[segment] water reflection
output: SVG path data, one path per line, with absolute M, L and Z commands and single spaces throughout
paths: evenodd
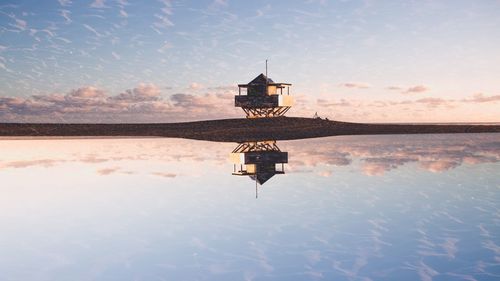
M 275 140 L 270 140 L 268 141 L 252 141 L 240 143 L 237 146 L 230 155 L 230 159 L 233 164 L 233 175 L 242 176 L 248 176 L 255 181 L 256 187 L 256 197 L 258 196 L 257 191 L 257 184 L 262 185 L 277 174 L 285 174 L 284 164 L 288 162 L 288 152 L 282 152 L 277 145 Z
M 325 177 L 329 177 L 342 167 L 354 166 L 367 176 L 382 176 L 391 171 L 407 166 L 412 166 L 433 173 L 440 173 L 457 168 L 463 165 L 475 165 L 489 163 L 495 163 L 500 161 L 500 142 L 497 134 L 463 135 L 377 136 L 332 137 L 294 141 L 283 141 L 281 145 L 292 154 L 289 163 L 288 158 L 288 152 L 282 152 L 274 140 L 266 141 L 252 141 L 239 143 L 230 155 L 229 159 L 233 166 L 233 175 L 248 176 L 261 186 L 276 174 L 284 174 L 285 162 L 288 166 L 288 173 L 310 173 Z
M 75 280 L 129 280 L 131 275 L 138 280 L 393 280 L 497 280 L 499 266 L 500 200 L 499 183 L 500 138 L 498 134 L 471 135 L 411 136 L 348 136 L 292 141 L 266 142 L 241 143 L 234 151 L 241 163 L 229 163 L 228 154 L 237 144 L 159 138 L 139 139 L 102 139 L 0 140 L 0 225 L 4 226 L 0 238 L 0 280 Z M 253 199 L 253 182 L 246 177 L 237 177 L 230 174 L 232 169 L 270 187 L 258 201 Z

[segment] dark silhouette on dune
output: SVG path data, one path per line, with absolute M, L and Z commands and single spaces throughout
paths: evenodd
M 500 133 L 500 125 L 434 124 L 373 124 L 330 121 L 317 118 L 281 117 L 274 118 L 230 119 L 175 123 L 123 124 L 52 124 L 0 123 L 0 136 L 37 137 L 55 136 L 60 137 L 167 137 L 192 139 L 227 142 L 240 142 L 262 140 L 285 140 L 344 135 L 410 134 L 472 133 Z

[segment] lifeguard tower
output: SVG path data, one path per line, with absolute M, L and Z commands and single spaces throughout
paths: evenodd
M 276 144 L 276 141 L 256 141 L 254 142 L 247 142 L 241 143 L 231 152 L 230 159 L 234 166 L 232 175 L 248 176 L 257 183 L 261 185 L 263 184 L 276 174 L 284 174 L 284 164 L 288 162 L 288 152 L 282 152 Z
M 239 92 L 237 96 L 235 96 L 235 107 L 241 107 L 246 114 L 246 118 L 262 118 L 283 116 L 290 108 L 293 104 L 293 99 L 290 95 L 290 88 L 291 84 L 287 83 L 276 83 L 265 75 L 261 73 L 257 77 L 247 84 L 238 84 Z

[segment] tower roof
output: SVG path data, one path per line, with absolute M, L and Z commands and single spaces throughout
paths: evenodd
M 252 180 L 256 180 L 260 185 L 262 185 L 266 182 L 277 173 L 269 172 L 260 172 L 255 175 L 251 175 L 250 177 Z
M 262 73 L 260 74 L 250 82 L 247 84 L 265 84 L 274 83 L 274 82 L 271 78 L 267 77 Z
M 260 74 L 247 84 L 238 84 L 239 87 L 248 87 L 252 85 L 269 85 L 276 86 L 280 88 L 282 88 L 285 86 L 291 86 L 291 84 L 289 83 L 275 83 L 273 80 L 262 73 Z

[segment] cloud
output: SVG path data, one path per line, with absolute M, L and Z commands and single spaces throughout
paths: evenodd
M 161 1 L 163 3 L 163 7 L 159 10 L 162 12 L 154 15 L 154 17 L 158 20 L 154 22 L 152 26 L 154 30 L 161 34 L 161 32 L 157 29 L 166 29 L 170 27 L 174 26 L 173 22 L 168 18 L 173 14 L 172 9 L 172 5 L 170 0 L 165 0 Z
M 160 89 L 155 85 L 151 84 L 147 84 L 141 83 L 139 86 L 133 89 L 126 90 L 124 93 L 120 93 L 119 95 L 108 98 L 111 100 L 114 101 L 129 103 L 141 102 L 156 101 L 160 100 Z
M 472 141 L 468 135 L 458 135 L 451 139 L 445 135 L 437 136 L 421 136 L 409 138 L 403 136 L 393 137 L 380 136 L 374 137 L 342 137 L 334 140 L 330 138 L 309 140 L 307 147 L 300 143 L 286 143 L 279 146 L 284 151 L 296 151 L 290 161 L 288 171 L 309 171 L 317 166 L 319 171 L 331 171 L 322 166 L 345 166 L 358 163 L 364 174 L 370 176 L 379 176 L 403 166 L 413 164 L 423 170 L 435 173 L 441 173 L 458 167 L 464 164 L 473 165 L 488 163 L 495 163 L 500 161 L 499 143 L 494 136 L 478 136 Z M 360 161 L 351 160 L 356 159 Z
M 219 9 L 225 7 L 229 6 L 228 5 L 228 0 L 215 0 L 210 4 L 209 8 L 212 9 Z
M 195 82 L 192 82 L 189 86 L 188 88 L 191 90 L 199 90 L 203 88 L 203 85 L 200 84 Z
M 447 100 L 440 98 L 422 98 L 424 99 L 419 99 L 414 102 L 419 103 L 421 103 L 431 107 L 435 107 L 442 106 L 452 107 L 452 104 L 453 100 Z
M 13 19 L 15 23 L 13 24 L 8 24 L 11 26 L 18 29 L 18 30 L 23 31 L 27 29 L 27 22 L 24 20 L 20 19 L 13 15 L 9 16 L 9 17 Z
M 65 19 L 65 23 L 69 24 L 70 22 L 71 24 L 72 20 L 70 17 L 71 12 L 68 10 L 60 10 L 60 15 Z
M 411 93 L 422 93 L 428 91 L 429 89 L 428 87 L 421 85 L 418 85 L 410 87 L 403 92 L 404 93 L 410 94 Z
M 386 87 L 387 90 L 396 91 L 402 91 L 403 89 L 402 87 L 398 86 L 390 86 Z
M 121 17 L 126 18 L 128 17 L 128 14 L 125 10 L 121 9 L 120 9 L 119 13 Z
M 236 92 L 238 89 L 239 88 L 235 85 L 226 85 L 224 86 L 220 86 L 210 87 L 207 89 L 212 90 L 219 90 L 228 91 L 232 91 L 236 93 Z
M 349 82 L 345 83 L 339 84 L 339 87 L 352 88 L 360 89 L 364 89 L 371 88 L 371 85 L 366 83 L 360 82 Z
M 175 178 L 177 175 L 175 173 L 159 172 L 155 172 L 151 173 L 152 175 L 168 178 Z
M 106 7 L 105 2 L 105 0 L 95 0 L 90 6 L 90 7 L 95 8 L 104 8 Z
M 165 53 L 167 50 L 172 48 L 173 47 L 172 44 L 167 41 L 164 41 L 164 42 L 161 47 L 156 50 L 161 53 Z
M 92 27 L 86 24 L 83 24 L 84 28 L 85 28 L 93 33 L 98 37 L 99 37 L 103 36 Z
M 167 122 L 200 120 L 204 119 L 240 117 L 244 114 L 240 109 L 234 107 L 234 92 L 225 90 L 207 90 L 203 93 L 195 94 L 178 93 L 171 95 L 163 96 L 159 87 L 153 84 L 141 83 L 136 87 L 115 95 L 109 95 L 104 91 L 92 86 L 87 86 L 73 90 L 65 94 L 34 95 L 28 98 L 12 97 L 0 97 L 0 122 L 76 122 L 80 123 L 89 122 L 157 122 L 161 121 Z
M 317 99 L 316 104 L 321 107 L 333 107 L 338 106 L 345 107 L 349 107 L 354 105 L 353 103 L 345 99 L 340 99 L 340 101 L 332 101 L 324 99 Z
M 415 157 L 399 155 L 396 155 L 392 157 L 382 156 L 372 155 L 376 157 L 365 158 L 361 168 L 366 175 L 375 176 L 383 175 L 386 172 L 396 168 L 405 164 L 409 162 L 418 161 Z
M 39 159 L 41 160 L 36 160 L 16 161 L 8 162 L 4 164 L 0 164 L 1 169 L 2 168 L 25 168 L 33 166 L 51 167 L 57 163 L 62 162 L 64 162 L 64 160 L 46 159 Z
M 97 173 L 100 175 L 109 175 L 118 171 L 120 169 L 116 168 L 105 168 L 97 170 Z
M 58 2 L 59 2 L 61 6 L 68 6 L 72 4 L 72 1 L 70 0 L 58 0 Z
M 481 93 L 476 93 L 478 94 L 474 94 L 472 98 L 467 99 L 463 99 L 462 101 L 468 103 L 478 103 L 495 102 L 500 101 L 500 95 L 489 96 L 485 96 L 485 95 Z

